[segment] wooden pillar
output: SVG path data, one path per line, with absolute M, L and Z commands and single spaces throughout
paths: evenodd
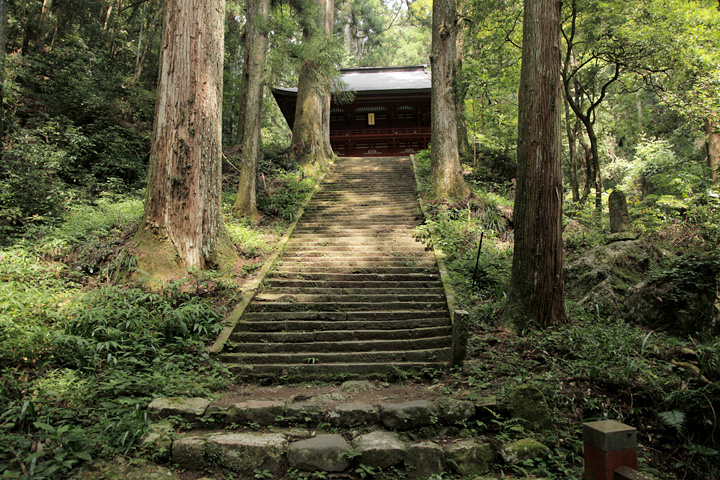
M 600 421 L 583 424 L 585 471 L 585 480 L 614 480 L 615 471 L 622 467 L 627 467 L 637 470 L 637 429 L 613 420 Z

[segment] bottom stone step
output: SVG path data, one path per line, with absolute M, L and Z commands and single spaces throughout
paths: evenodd
M 420 374 L 433 371 L 437 372 L 447 370 L 448 362 L 438 361 L 440 362 L 403 362 L 381 363 L 346 363 L 310 364 L 306 363 L 290 364 L 228 364 L 227 367 L 236 375 L 242 377 L 272 377 L 276 379 L 311 378 L 328 377 L 357 378 L 361 376 L 365 378 L 373 377 L 392 376 L 396 375 L 402 377 L 415 374 Z

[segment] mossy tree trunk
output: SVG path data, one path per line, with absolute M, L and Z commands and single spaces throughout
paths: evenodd
M 543 327 L 565 322 L 563 277 L 561 136 L 560 27 L 560 0 L 525 0 L 522 61 L 519 97 L 518 163 L 517 188 L 514 210 L 515 240 L 512 270 L 507 302 L 503 320 L 506 325 L 520 329 L 532 323 Z
M 198 2 L 191 0 L 168 0 L 165 4 L 165 17 L 152 146 L 144 217 L 136 237 L 139 251 L 139 268 L 149 273 L 152 278 L 166 278 L 186 267 L 207 268 L 228 267 L 238 257 L 224 227 L 221 206 L 221 154 L 222 82 L 225 0 Z
M 248 0 L 247 11 L 245 61 L 243 83 L 246 87 L 243 101 L 244 107 L 242 163 L 237 197 L 233 209 L 235 214 L 254 220 L 258 219 L 258 213 L 256 199 L 256 190 L 258 161 L 261 154 L 261 128 L 262 106 L 264 87 L 264 69 L 267 58 L 268 40 L 268 28 L 270 0 Z
M 52 4 L 52 0 L 42 0 L 42 4 L 41 11 L 38 24 L 35 46 L 36 50 L 39 51 L 43 49 L 44 45 L 51 13 Z
M 431 197 L 455 201 L 466 197 L 471 193 L 464 180 L 459 159 L 458 142 L 456 83 L 455 69 L 456 65 L 457 14 L 455 0 L 434 0 L 432 18 L 432 51 L 431 55 L 432 75 L 431 116 Z
M 705 119 L 704 126 L 706 137 L 707 165 L 710 169 L 712 177 L 712 182 L 715 186 L 720 185 L 720 126 L 718 125 L 710 119 Z
M 456 107 L 458 138 L 458 149 L 460 157 L 464 158 L 468 158 L 472 156 L 472 150 L 469 143 L 465 110 L 465 103 L 467 92 L 467 84 L 463 70 L 463 61 L 465 33 L 462 27 L 462 23 L 458 23 L 456 39 L 455 69 L 456 81 Z M 463 12 L 459 12 L 461 16 Z
M 5 130 L 5 111 L 4 94 L 5 72 L 5 65 L 7 42 L 8 0 L 0 0 L 0 146 L 4 138 Z
M 294 159 L 303 169 L 308 174 L 312 174 L 325 168 L 332 157 L 332 152 L 329 142 L 329 100 L 330 92 L 321 85 L 320 78 L 319 66 L 313 57 L 304 58 L 299 77 L 297 101 L 292 137 L 291 153 Z M 333 0 L 313 0 L 310 2 L 300 3 L 300 13 L 303 20 L 303 42 L 310 44 L 317 35 L 331 35 L 332 24 Z

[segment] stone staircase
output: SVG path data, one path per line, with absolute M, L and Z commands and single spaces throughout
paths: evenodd
M 433 252 L 414 239 L 411 231 L 423 221 L 416 198 L 414 175 L 410 159 L 401 157 L 339 159 L 319 192 L 315 195 L 288 241 L 274 271 L 266 278 L 260 291 L 246 309 L 220 355 L 223 362 L 252 375 L 329 375 L 352 376 L 375 374 L 381 375 L 446 367 L 451 359 L 451 322 L 443 286 Z

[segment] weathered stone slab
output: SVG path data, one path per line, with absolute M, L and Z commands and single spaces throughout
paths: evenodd
M 291 443 L 288 448 L 287 453 L 287 459 L 290 467 L 305 471 L 341 472 L 349 468 L 350 464 L 348 454 L 350 451 L 350 446 L 342 436 L 338 435 L 318 435 L 317 437 Z
M 232 404 L 228 409 L 226 423 L 234 423 L 240 425 L 257 424 L 262 426 L 266 426 L 275 424 L 277 418 L 285 416 L 285 404 L 280 401 L 250 401 Z
M 529 459 L 539 460 L 548 457 L 551 452 L 548 447 L 534 439 L 522 439 L 511 443 L 503 447 L 502 453 L 504 461 L 511 465 Z
M 542 392 L 536 387 L 529 385 L 521 385 L 511 390 L 508 396 L 508 401 L 513 417 L 518 418 L 523 420 L 526 427 L 535 431 L 548 429 L 552 426 L 550 412 Z
M 439 402 L 439 406 L 442 418 L 444 422 L 450 425 L 456 425 L 463 424 L 475 415 L 476 406 L 473 402 L 454 399 L 445 399 Z
M 221 465 L 235 472 L 251 475 L 254 469 L 264 470 L 266 469 L 274 473 L 279 473 L 284 464 L 285 457 L 286 439 L 282 434 L 243 433 L 237 434 L 222 434 L 210 436 L 206 447 L 207 457 Z
M 390 403 L 384 403 L 380 405 L 380 413 L 382 422 L 387 428 L 401 430 L 411 429 L 436 424 L 439 416 L 439 410 L 436 404 L 430 401 L 420 400 L 396 404 Z
M 630 221 L 625 193 L 617 189 L 610 193 L 608 202 L 610 222 L 610 229 L 612 234 L 629 231 L 630 227 Z
M 327 402 L 343 402 L 347 400 L 347 395 L 343 393 L 339 392 L 331 392 L 327 393 L 318 395 L 312 397 L 307 401 L 314 402 L 318 402 L 322 403 Z
M 351 393 L 356 393 L 369 391 L 378 389 L 375 383 L 368 381 L 347 381 L 341 384 L 341 391 Z
M 490 444 L 485 442 L 478 442 L 470 440 L 463 441 L 448 445 L 445 449 L 446 458 L 453 466 L 454 471 L 461 475 L 482 475 L 490 471 L 493 462 L 496 456 L 495 448 Z
M 286 411 L 286 420 L 291 423 L 304 424 L 315 424 L 319 423 L 325 419 L 327 414 L 326 407 L 322 404 L 318 402 L 299 402 L 288 405 Z
M 407 449 L 404 444 L 400 441 L 395 433 L 380 431 L 375 431 L 355 438 L 352 443 L 354 450 L 360 454 L 359 463 L 373 467 L 385 468 L 396 465 L 404 461 Z
M 175 397 L 155 398 L 148 406 L 148 414 L 151 420 L 156 421 L 163 418 L 178 416 L 193 424 L 198 423 L 198 419 L 204 415 L 205 411 L 211 402 L 203 398 Z
M 344 404 L 340 404 L 333 408 L 328 414 L 328 422 L 333 425 L 344 427 L 353 427 L 361 425 L 372 424 L 377 423 L 379 419 L 379 414 L 378 409 L 374 406 L 369 404 L 349 403 Z
M 141 443 L 143 447 L 154 452 L 154 458 L 159 459 L 168 460 L 169 455 L 171 455 L 174 432 L 174 428 L 171 422 L 166 420 L 158 423 L 153 423 L 144 437 L 142 438 Z
M 202 466 L 204 463 L 204 450 L 206 442 L 205 438 L 201 437 L 186 437 L 175 440 L 172 445 L 172 462 L 183 467 L 191 467 L 196 468 Z
M 408 446 L 407 453 L 405 459 L 405 465 L 408 472 L 408 477 L 412 479 L 423 479 L 433 475 L 438 475 L 445 471 L 446 460 L 444 451 L 441 446 L 433 442 L 424 442 Z

